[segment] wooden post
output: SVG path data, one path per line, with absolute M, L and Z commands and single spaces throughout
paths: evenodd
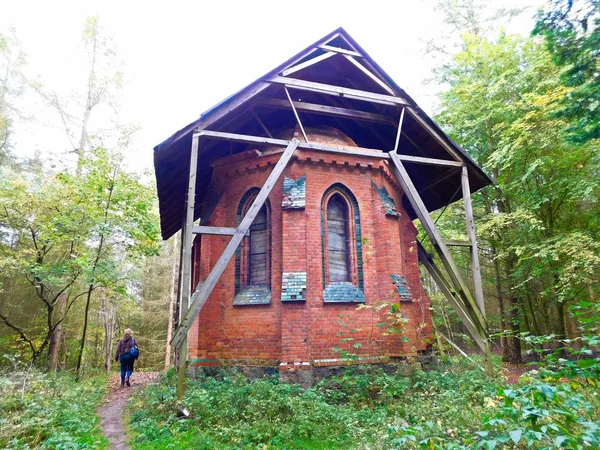
M 185 220 L 182 232 L 182 254 L 180 264 L 181 279 L 180 286 L 180 305 L 179 309 L 180 317 L 180 323 L 186 316 L 188 312 L 191 289 L 191 252 L 193 240 L 193 230 L 196 178 L 198 155 L 198 137 L 193 135 L 191 149 L 188 187 L 184 211 Z M 180 341 L 176 345 L 178 356 L 178 378 L 177 395 L 178 399 L 183 398 L 185 392 L 187 375 L 188 361 L 188 341 L 186 332 Z
M 472 297 L 467 285 L 464 280 L 436 226 L 410 177 L 398 155 L 394 150 L 389 153 L 392 164 L 392 169 L 404 192 L 438 254 L 448 273 L 457 292 L 471 316 L 472 322 L 484 340 L 486 362 L 486 367 L 488 374 L 492 374 L 491 355 L 491 347 L 488 337 L 489 333 L 486 319 L 475 299 Z
M 476 343 L 484 353 L 486 351 L 485 342 L 485 336 L 482 336 L 477 328 L 473 323 L 471 318 L 468 313 L 461 304 L 460 300 L 455 297 L 451 289 L 447 284 L 442 274 L 433 261 L 430 260 L 426 251 L 420 243 L 418 243 L 418 256 L 420 261 L 435 281 L 439 288 L 462 321 Z
M 461 179 L 464 203 L 465 205 L 466 226 L 471 245 L 472 270 L 475 298 L 481 313 L 485 318 L 485 305 L 479 260 L 478 247 L 475 230 L 473 211 L 471 200 L 467 166 L 463 166 Z M 486 360 L 486 370 L 490 375 L 493 370 L 491 356 L 491 342 L 486 338 L 486 350 L 485 354 Z
M 485 315 L 485 306 L 480 267 L 478 252 L 478 247 L 475 230 L 473 211 L 471 200 L 467 166 L 463 166 L 461 179 L 462 185 L 463 196 L 465 207 L 466 224 L 468 236 L 471 244 L 472 270 L 475 298 L 482 313 Z
M 288 90 L 287 87 L 284 87 L 286 94 L 291 106 L 296 119 L 299 126 L 303 135 L 305 142 L 308 143 L 308 140 L 307 135 L 302 124 L 297 111 L 294 105 L 294 103 Z
M 390 152 L 391 161 L 394 163 L 392 168 L 406 196 L 418 217 L 444 265 L 452 281 L 455 288 L 463 300 L 466 307 L 474 313 L 474 323 L 483 335 L 487 337 L 487 324 L 475 300 L 471 295 L 467 285 L 463 278 L 450 253 L 431 217 L 401 161 L 394 152 Z
M 194 294 L 194 301 L 187 312 L 187 315 L 183 318 L 173 339 L 173 344 L 177 346 L 184 340 L 190 327 L 204 305 L 242 240 L 271 191 L 277 181 L 280 177 L 299 144 L 299 139 L 292 139 L 247 212 L 229 243 L 201 287 Z
M 392 153 L 397 153 L 402 132 L 402 128 L 404 117 L 405 112 L 405 108 L 402 108 L 398 124 L 397 137 L 396 135 L 395 145 L 393 150 Z

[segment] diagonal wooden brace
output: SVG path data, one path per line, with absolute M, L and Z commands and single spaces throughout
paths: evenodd
M 242 220 L 231 240 L 228 244 L 223 253 L 200 288 L 193 294 L 193 302 L 184 318 L 182 320 L 172 339 L 172 345 L 177 347 L 185 338 L 194 321 L 200 312 L 232 257 L 243 239 L 255 218 L 277 181 L 280 177 L 299 144 L 299 140 L 292 139 L 255 199 L 251 206 Z
M 427 270 L 435 281 L 439 288 L 463 322 L 474 340 L 483 352 L 487 351 L 484 343 L 485 337 L 481 335 L 468 313 L 461 304 L 461 300 L 456 298 L 454 294 L 444 279 L 440 271 L 420 243 L 418 243 L 418 254 L 419 260 Z
M 488 331 L 487 322 L 481 310 L 472 296 L 466 283 L 463 278 L 439 232 L 402 162 L 395 152 L 389 152 L 390 158 L 393 164 L 392 169 L 404 192 L 437 252 L 446 269 L 457 292 L 464 304 L 473 314 L 473 324 L 476 325 L 479 331 L 483 336 L 487 337 Z

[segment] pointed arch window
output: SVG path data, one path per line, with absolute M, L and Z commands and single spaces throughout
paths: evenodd
M 360 219 L 357 199 L 344 185 L 337 183 L 326 191 L 323 198 L 322 206 L 323 270 L 324 302 L 364 302 L 362 267 L 362 249 Z
M 271 296 L 270 286 L 271 282 L 271 228 L 270 207 L 268 199 L 257 214 L 249 230 L 249 234 L 242 242 L 236 251 L 235 297 L 233 302 L 235 306 L 248 305 L 259 305 L 270 304 Z M 259 191 L 259 188 L 253 188 L 244 195 L 238 208 L 237 220 L 239 224 L 250 207 Z
M 349 237 L 349 219 L 348 206 L 346 202 L 339 193 L 337 193 L 329 198 L 327 205 L 327 238 L 328 264 L 329 278 L 330 282 L 347 282 L 351 281 L 351 274 L 350 253 L 351 243 Z
M 267 257 L 268 253 L 267 238 L 267 217 L 266 206 L 263 204 L 250 228 L 248 264 L 248 285 L 267 285 Z

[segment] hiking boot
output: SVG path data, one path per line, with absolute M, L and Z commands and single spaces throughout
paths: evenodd
M 126 380 L 126 384 L 128 387 L 132 387 L 131 386 L 129 379 Z

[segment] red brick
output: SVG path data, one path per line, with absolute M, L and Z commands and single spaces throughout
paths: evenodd
M 333 348 L 339 347 L 363 356 L 410 356 L 427 347 L 431 332 L 430 301 L 420 283 L 416 242 L 416 229 L 401 204 L 401 191 L 390 172 L 386 162 L 373 158 L 298 150 L 283 174 L 294 179 L 306 174 L 306 208 L 302 210 L 282 210 L 283 176 L 278 182 L 269 196 L 271 216 L 271 304 L 263 306 L 232 306 L 235 290 L 235 258 L 230 262 L 190 332 L 190 358 L 242 361 L 252 365 L 264 365 L 278 361 L 289 364 L 283 370 L 294 370 L 293 363 L 340 358 Z M 341 183 L 351 191 L 358 201 L 363 242 L 363 264 L 364 290 L 367 306 L 383 301 L 399 303 L 399 297 L 390 278 L 390 274 L 403 274 L 410 288 L 415 301 L 401 304 L 403 314 L 408 320 L 401 335 L 384 336 L 385 328 L 375 325 L 385 320 L 385 309 L 377 313 L 374 309 L 357 310 L 356 304 L 325 304 L 323 300 L 321 216 L 321 206 L 324 193 L 333 183 Z M 258 156 L 254 150 L 218 160 L 212 177 L 225 190 L 210 219 L 210 225 L 232 227 L 237 226 L 237 211 L 241 199 L 249 189 L 262 186 L 280 155 Z M 206 277 L 229 241 L 229 237 L 204 235 L 195 242 L 194 284 Z M 305 302 L 281 303 L 281 277 L 283 272 L 301 272 L 307 272 L 307 298 Z M 372 181 L 380 187 L 384 185 L 396 203 L 400 217 L 386 216 L 379 196 L 371 185 Z M 312 133 L 311 141 L 340 145 L 353 144 L 347 138 L 318 135 Z M 340 332 L 354 341 L 341 342 Z M 358 350 L 351 347 L 355 342 L 363 345 Z

